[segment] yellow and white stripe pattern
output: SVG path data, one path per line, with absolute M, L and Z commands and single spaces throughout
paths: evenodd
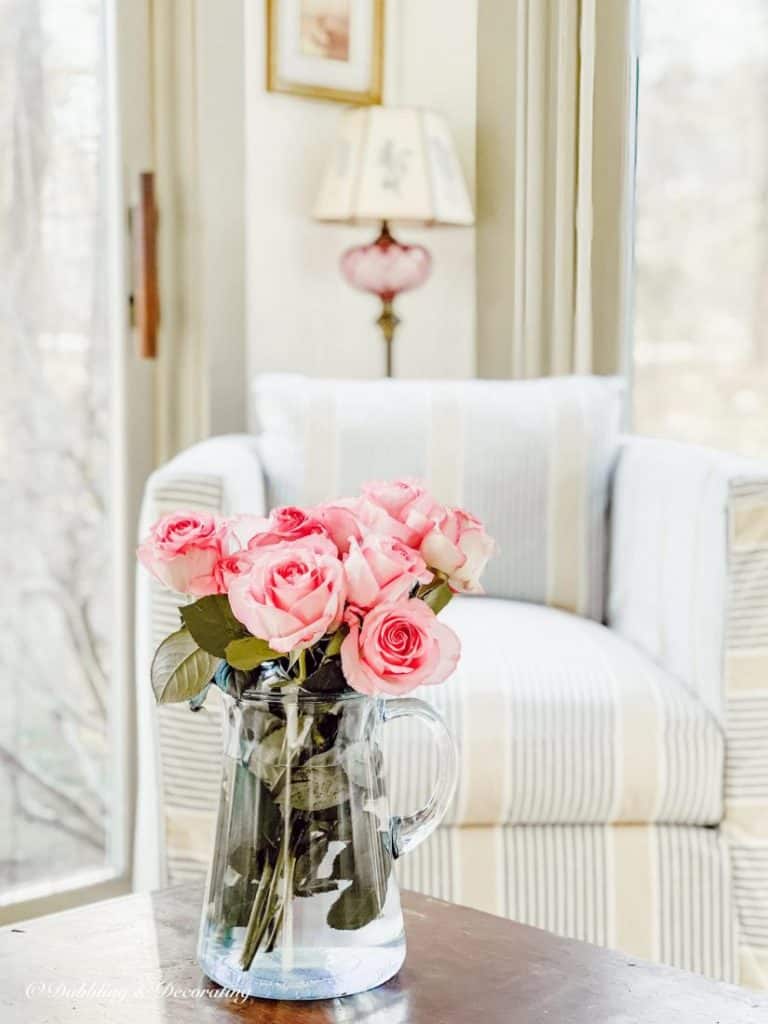
M 512 918 L 569 937 L 619 949 L 631 955 L 695 971 L 729 982 L 739 981 L 731 876 L 727 843 L 717 829 L 674 826 L 550 825 L 546 826 L 444 827 L 398 864 L 401 885 L 441 898 Z
M 730 483 L 728 514 L 728 578 L 725 665 L 726 723 L 725 829 L 730 841 L 734 891 L 739 923 L 739 951 L 743 983 L 768 988 L 768 480 L 736 479 Z
M 422 688 L 419 695 L 441 711 L 458 743 L 461 759 L 460 783 L 445 822 L 455 825 L 478 826 L 511 824 L 650 823 L 717 825 L 722 818 L 723 735 L 714 716 L 685 687 L 604 626 L 551 608 L 490 598 L 456 597 L 441 615 L 462 639 L 462 659 L 448 686 Z M 425 803 L 436 766 L 419 722 L 398 721 L 385 731 L 391 801 L 398 813 L 412 811 Z
M 425 480 L 443 503 L 463 505 L 484 520 L 502 552 L 489 566 L 483 584 L 490 595 L 550 605 L 598 620 L 603 618 L 606 559 L 606 518 L 611 470 L 617 446 L 622 385 L 613 378 L 573 377 L 528 381 L 321 380 L 292 375 L 259 376 L 255 385 L 256 413 L 261 430 L 259 444 L 272 504 L 309 504 L 356 492 L 364 481 L 411 476 Z

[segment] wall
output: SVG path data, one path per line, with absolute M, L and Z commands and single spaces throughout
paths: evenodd
M 264 371 L 299 371 L 314 375 L 372 377 L 383 373 L 384 345 L 373 322 L 379 313 L 376 298 L 353 291 L 338 273 L 338 258 L 344 247 L 373 239 L 371 228 L 349 228 L 312 222 L 311 213 L 315 193 L 342 109 L 342 105 L 268 93 L 264 87 L 265 23 L 263 0 L 245 4 L 246 174 L 246 283 L 249 374 Z M 386 8 L 384 102 L 388 105 L 424 105 L 444 113 L 451 127 L 469 186 L 474 195 L 476 40 L 477 0 L 388 0 Z M 401 230 L 403 241 L 418 241 L 430 247 L 434 261 L 433 276 L 420 290 L 401 297 L 396 307 L 403 320 L 394 349 L 396 376 L 472 376 L 475 371 L 475 242 L 473 229 Z

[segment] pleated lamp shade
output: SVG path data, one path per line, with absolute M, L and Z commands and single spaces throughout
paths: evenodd
M 347 111 L 342 115 L 336 140 L 314 208 L 314 218 L 323 221 L 362 223 L 387 221 L 427 225 L 472 225 L 474 217 L 462 170 L 446 122 L 436 113 L 424 109 L 369 106 Z

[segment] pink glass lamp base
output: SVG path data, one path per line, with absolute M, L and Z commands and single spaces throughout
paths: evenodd
M 344 252 L 341 258 L 341 271 L 348 283 L 354 288 L 377 295 L 382 303 L 382 311 L 376 322 L 382 332 L 386 346 L 386 376 L 392 377 L 392 350 L 395 331 L 400 321 L 393 308 L 394 299 L 400 293 L 417 287 L 426 281 L 431 271 L 431 257 L 429 251 L 421 245 L 404 245 L 393 238 L 385 220 L 378 238 L 372 243 L 350 248 Z

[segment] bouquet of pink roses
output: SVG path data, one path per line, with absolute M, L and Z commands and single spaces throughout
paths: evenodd
M 479 521 L 463 510 L 441 506 L 419 483 L 408 480 L 365 485 L 361 496 L 307 509 L 276 508 L 268 518 L 238 517 L 227 519 L 197 512 L 171 513 L 157 521 L 137 551 L 140 562 L 162 583 L 175 592 L 199 599 L 181 609 L 182 626 L 159 646 L 151 671 L 157 702 L 197 700 L 212 680 L 236 697 L 248 684 L 250 674 L 265 662 L 276 665 L 285 683 L 293 682 L 310 691 L 351 688 L 367 694 L 403 694 L 421 684 L 439 684 L 451 674 L 459 658 L 460 646 L 456 635 L 436 617 L 455 592 L 481 593 L 479 580 L 494 545 Z
M 419 483 L 408 480 L 365 485 L 361 496 L 311 508 L 279 507 L 268 518 L 238 517 L 227 519 L 196 512 L 167 514 L 155 524 L 137 552 L 141 562 L 165 587 L 196 600 L 181 607 L 181 627 L 161 642 L 152 663 L 152 684 L 158 703 L 188 700 L 196 711 L 214 684 L 236 701 L 229 720 L 239 717 L 240 731 L 224 767 L 229 779 L 220 820 L 227 852 L 215 859 L 210 891 L 214 893 L 204 940 L 227 957 L 235 949 L 241 971 L 248 971 L 256 954 L 272 954 L 283 932 L 290 936 L 294 899 L 337 896 L 327 912 L 327 925 L 336 930 L 360 929 L 382 915 L 396 842 L 378 823 L 376 805 L 383 793 L 380 752 L 366 750 L 355 691 L 368 696 L 404 694 L 421 684 L 439 684 L 453 672 L 461 652 L 458 637 L 436 617 L 455 592 L 478 593 L 480 576 L 494 546 L 480 522 L 463 510 L 441 506 Z

